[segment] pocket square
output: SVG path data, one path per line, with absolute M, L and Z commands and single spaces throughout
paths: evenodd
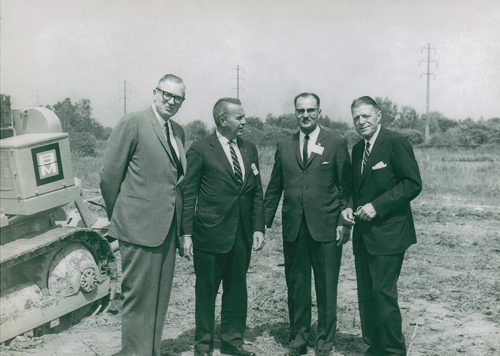
M 325 165 L 330 164 L 330 162 L 326 161 L 324 161 L 320 164 Z
M 386 164 L 382 161 L 381 161 L 376 164 L 377 165 L 372 166 L 372 170 L 376 170 L 384 168 L 388 165 Z

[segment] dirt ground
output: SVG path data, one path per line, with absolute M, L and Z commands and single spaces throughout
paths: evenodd
M 443 196 L 418 197 L 413 204 L 419 243 L 408 250 L 399 282 L 400 304 L 403 316 L 403 327 L 409 355 L 500 355 L 500 205 L 462 201 Z M 280 225 L 279 217 L 276 226 L 267 233 L 265 250 L 254 254 L 248 276 L 249 294 L 248 330 L 246 335 L 247 347 L 260 355 L 282 355 L 286 350 L 288 320 Z M 1 355 L 109 355 L 120 350 L 120 301 L 116 299 L 106 313 L 86 318 L 82 322 L 63 332 L 36 337 L 20 336 L 0 348 Z M 163 336 L 162 355 L 192 355 L 194 331 L 194 274 L 192 262 L 178 257 L 171 301 Z M 362 355 L 364 347 L 361 341 L 352 246 L 350 242 L 344 247 L 339 288 L 338 313 L 338 331 L 334 355 Z M 311 348 L 308 355 L 315 354 Z

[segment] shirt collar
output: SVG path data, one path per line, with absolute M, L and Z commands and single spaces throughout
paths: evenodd
M 315 129 L 310 133 L 308 134 L 310 143 L 311 142 L 316 142 L 319 135 L 320 129 L 319 125 L 317 125 Z M 299 135 L 302 140 L 304 140 L 305 135 L 300 129 L 299 131 Z
M 380 131 L 381 127 L 381 125 L 379 125 L 376 131 L 373 135 L 368 141 L 370 145 L 370 152 L 372 148 L 373 147 L 376 140 Z M 365 138 L 365 146 L 367 141 Z
M 161 127 L 163 128 L 166 123 L 170 123 L 170 118 L 169 120 L 165 120 L 160 116 L 155 107 L 153 103 L 152 106 L 152 108 L 155 115 Z
M 219 141 L 223 146 L 226 145 L 230 144 L 232 142 L 236 142 L 236 139 L 232 140 L 232 141 L 227 138 L 220 133 L 218 129 L 216 129 L 216 135 Z

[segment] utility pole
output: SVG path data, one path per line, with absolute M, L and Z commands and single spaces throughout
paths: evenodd
M 236 80 L 236 88 L 232 88 L 237 90 L 236 91 L 238 100 L 240 97 L 240 91 L 241 91 L 245 90 L 241 87 L 240 82 L 245 80 L 246 79 L 242 78 L 240 72 L 244 71 L 238 64 L 236 67 L 236 78 L 231 78 L 234 80 Z
M 430 43 L 428 43 L 427 46 L 422 48 L 421 53 L 425 50 L 427 51 L 427 59 L 419 61 L 419 66 L 421 62 L 426 62 L 426 72 L 421 74 L 420 79 L 422 76 L 426 76 L 426 108 L 425 123 L 425 127 L 424 140 L 427 145 L 430 141 L 430 119 L 429 115 L 430 101 L 430 76 L 436 77 L 435 74 L 430 72 L 430 68 L 431 62 L 437 66 L 438 62 L 434 60 L 431 60 L 431 52 L 433 49 L 435 54 L 436 49 L 432 47 Z
M 125 80 L 123 82 L 123 99 L 122 97 L 123 103 L 123 111 L 125 116 L 127 112 L 127 100 L 129 100 L 128 92 L 129 88 L 128 89 L 127 84 L 131 84 Z

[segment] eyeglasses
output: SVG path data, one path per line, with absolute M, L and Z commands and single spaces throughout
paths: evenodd
M 318 108 L 308 108 L 307 110 L 305 109 L 296 109 L 296 113 L 300 115 L 304 114 L 307 111 L 308 114 L 312 114 L 316 112 L 317 112 Z
M 174 103 L 180 105 L 185 99 L 185 97 L 183 97 L 172 94 L 157 87 L 156 90 L 158 90 L 161 94 L 163 99 L 168 102 L 173 98 L 174 99 Z

